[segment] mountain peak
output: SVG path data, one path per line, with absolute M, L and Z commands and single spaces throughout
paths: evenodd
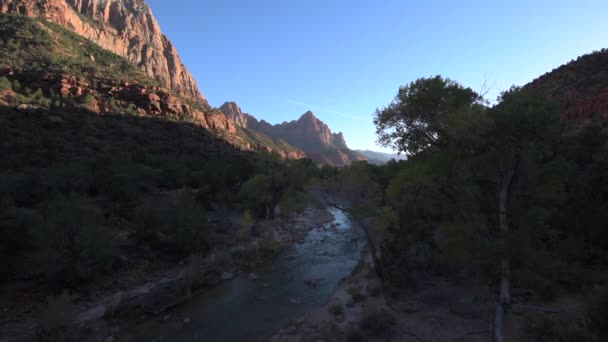
M 308 120 L 315 119 L 313 120 L 318 120 L 312 111 L 307 111 L 302 115 L 298 121 Z
M 242 113 L 241 108 L 234 102 L 228 101 L 224 103 L 219 109 L 227 115 L 230 113 L 237 115 Z
M 247 113 L 243 113 L 241 109 L 236 102 L 227 101 L 218 109 L 227 116 L 226 117 L 241 127 L 248 128 L 255 128 L 259 123 L 254 117 Z

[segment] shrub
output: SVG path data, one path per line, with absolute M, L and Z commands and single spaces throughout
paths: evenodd
M 209 236 L 207 220 L 204 209 L 198 206 L 192 196 L 186 195 L 182 195 L 172 210 L 169 216 L 170 221 L 167 227 L 167 234 L 170 241 L 178 252 L 187 254 L 205 252 L 209 249 L 209 245 L 207 241 Z
M 350 287 L 349 289 L 348 287 L 348 292 L 351 296 L 354 302 L 359 302 L 363 300 L 364 299 L 364 295 L 361 292 L 360 288 L 356 287 Z
M 393 335 L 393 328 L 396 324 L 396 319 L 389 312 L 384 309 L 366 308 L 363 313 L 363 317 L 359 323 L 362 330 L 368 335 L 375 337 L 388 338 Z
M 367 290 L 366 290 L 368 294 L 375 297 L 375 296 L 379 296 L 381 293 L 381 285 L 377 284 L 373 285 L 368 285 Z
M 340 315 L 344 313 L 344 308 L 342 304 L 340 303 L 335 303 L 328 308 L 328 312 L 333 315 Z
M 70 326 L 72 325 L 76 312 L 77 308 L 73 302 L 72 296 L 65 290 L 61 295 L 54 297 L 48 297 L 46 306 L 40 313 L 38 318 L 39 320 L 38 336 L 41 341 L 59 341 L 66 340 Z
M 602 287 L 594 290 L 589 301 L 587 309 L 587 320 L 591 329 L 598 337 L 603 338 L 608 337 L 608 287 Z
M 179 290 L 188 296 L 192 296 L 192 290 L 197 286 L 198 286 L 203 276 L 203 273 L 201 267 L 203 265 L 204 259 L 199 255 L 191 255 L 188 259 L 185 269 L 183 270 L 183 274 L 181 280 L 178 285 L 180 288 Z
M 10 81 L 5 77 L 3 76 L 4 77 L 0 77 L 0 91 L 8 90 L 12 89 L 12 85 Z
M 345 341 L 348 342 L 364 342 L 368 340 L 365 335 L 361 329 L 361 328 L 356 325 L 352 324 L 349 324 L 345 332 Z
M 280 250 L 281 246 L 279 242 L 275 239 L 274 232 L 270 230 L 266 230 L 262 232 L 262 235 L 259 242 L 260 252 L 266 255 L 271 255 L 276 254 Z
M 573 341 L 582 342 L 590 342 L 595 341 L 587 326 L 582 322 L 576 322 L 566 321 L 565 319 L 551 315 L 535 314 L 528 314 L 524 316 L 524 326 L 527 332 L 531 334 L 537 342 L 569 342 Z
M 135 209 L 134 218 L 134 231 L 132 237 L 139 241 L 149 242 L 158 239 L 158 233 L 161 232 L 168 223 L 169 207 L 163 203 L 155 203 L 151 201 L 147 201 Z
M 50 272 L 59 274 L 62 281 L 67 282 L 90 279 L 99 273 L 108 270 L 118 255 L 117 247 L 112 235 L 102 224 L 102 218 L 98 209 L 85 198 L 75 195 L 66 197 L 59 195 L 45 204 L 43 211 L 45 223 L 31 233 L 39 248 L 41 261 L 47 261 L 52 268 L 58 268 Z
M 182 194 L 176 200 L 165 199 L 154 202 L 147 202 L 136 209 L 135 216 L 135 226 L 134 237 L 139 240 L 146 241 L 158 240 L 162 234 L 162 240 L 178 253 L 186 255 L 206 252 L 209 248 L 209 243 L 210 235 L 207 222 L 207 218 L 204 209 L 197 204 L 193 197 L 189 194 Z

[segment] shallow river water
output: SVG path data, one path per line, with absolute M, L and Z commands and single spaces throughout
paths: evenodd
M 330 209 L 335 218 L 333 222 L 313 229 L 304 240 L 291 246 L 269 263 L 252 271 L 258 277 L 255 281 L 245 274 L 224 282 L 171 311 L 171 318 L 166 323 L 160 319 L 150 321 L 127 330 L 120 340 L 133 341 L 255 341 L 264 340 L 292 320 L 323 305 L 327 301 L 341 279 L 348 275 L 356 265 L 360 256 L 364 239 L 362 233 L 355 223 L 339 210 Z M 185 317 L 190 319 L 189 324 L 184 324 Z

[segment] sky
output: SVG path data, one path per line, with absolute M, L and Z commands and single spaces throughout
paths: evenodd
M 335 132 L 342 131 L 350 148 L 391 152 L 377 144 L 373 117 L 374 109 L 388 105 L 395 96 L 399 87 L 422 77 L 443 75 L 477 91 L 485 84 L 492 86 L 490 101 L 513 85 L 523 85 L 537 77 L 583 54 L 608 47 L 608 0 L 512 0 L 506 1 L 354 0 L 146 0 L 156 17 L 164 34 L 172 41 L 184 63 L 193 75 L 202 93 L 215 108 L 227 101 L 234 101 L 246 112 L 274 124 L 296 119 L 310 109 Z

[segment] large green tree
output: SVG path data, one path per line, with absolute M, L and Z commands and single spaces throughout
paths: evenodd
M 447 130 L 450 123 L 458 114 L 475 108 L 479 109 L 484 108 L 480 96 L 470 88 L 466 88 L 454 81 L 440 76 L 430 78 L 421 78 L 405 86 L 400 87 L 397 96 L 388 106 L 375 110 L 374 119 L 379 142 L 383 145 L 404 153 L 409 156 L 429 149 L 446 147 L 451 141 Z
M 500 272 L 500 295 L 496 309 L 495 336 L 497 341 L 503 341 L 503 322 L 505 313 L 511 302 L 511 261 L 514 256 L 522 257 L 520 245 L 533 246 L 545 237 L 552 207 L 559 201 L 562 190 L 565 165 L 556 154 L 560 136 L 559 115 L 556 108 L 531 90 L 514 88 L 504 93 L 494 108 L 485 107 L 485 101 L 474 92 L 453 81 L 437 77 L 420 79 L 400 89 L 394 101 L 387 107 L 376 111 L 375 122 L 380 143 L 411 156 L 408 166 L 391 182 L 387 194 L 398 207 L 404 200 L 410 205 L 396 211 L 410 215 L 400 220 L 411 225 L 416 222 L 427 222 L 427 231 L 433 229 L 429 222 L 438 222 L 452 232 L 452 237 L 462 235 L 471 240 L 481 237 L 494 252 L 496 263 Z M 469 243 L 452 244 L 459 239 L 453 239 L 447 250 L 482 246 Z M 477 231 L 485 233 L 474 237 L 471 226 L 488 227 Z M 515 238 L 519 240 L 517 244 L 512 243 Z

